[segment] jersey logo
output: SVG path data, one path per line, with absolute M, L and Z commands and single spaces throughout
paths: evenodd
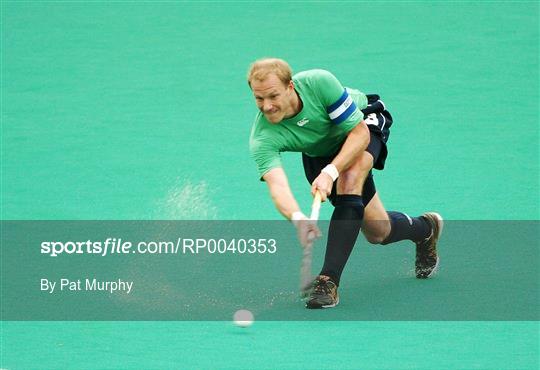
M 297 125 L 301 127 L 302 127 L 308 123 L 309 123 L 309 119 L 305 118 L 302 118 L 301 120 L 297 122 Z
M 369 125 L 374 125 L 378 126 L 379 123 L 377 117 L 375 113 L 369 113 L 364 119 L 365 123 Z

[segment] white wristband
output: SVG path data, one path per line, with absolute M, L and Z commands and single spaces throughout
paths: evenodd
M 331 164 L 329 164 L 324 168 L 323 168 L 321 172 L 323 172 L 329 175 L 332 179 L 334 182 L 339 177 L 339 173 L 335 165 Z
M 307 216 L 305 215 L 300 211 L 295 211 L 291 216 L 291 222 L 296 226 L 298 222 L 298 221 L 307 219 Z

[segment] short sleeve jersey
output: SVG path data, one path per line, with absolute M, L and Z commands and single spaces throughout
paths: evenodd
M 301 72 L 293 76 L 295 89 L 303 103 L 302 110 L 295 116 L 284 120 L 276 124 L 272 124 L 267 120 L 262 112 L 258 112 L 252 127 L 250 139 L 250 152 L 256 163 L 258 172 L 261 178 L 271 169 L 282 166 L 280 153 L 288 151 L 293 152 L 302 152 L 312 157 L 331 156 L 337 152 L 345 140 L 347 135 L 364 117 L 361 111 L 368 105 L 366 95 L 357 90 L 343 87 L 334 75 L 324 70 L 316 69 Z

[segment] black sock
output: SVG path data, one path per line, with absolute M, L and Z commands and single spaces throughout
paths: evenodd
M 418 242 L 423 240 L 430 236 L 431 232 L 431 227 L 427 221 L 422 217 L 414 217 L 412 218 L 405 214 L 398 212 L 390 211 L 387 212 L 390 219 L 391 227 L 391 231 L 387 238 L 380 244 L 384 245 L 403 240 L 410 240 L 414 242 Z
M 320 274 L 328 276 L 338 285 L 342 272 L 354 246 L 359 233 L 364 213 L 364 207 L 361 196 L 357 195 L 338 195 L 335 199 L 334 204 L 335 208 L 330 222 L 329 231 L 324 264 Z

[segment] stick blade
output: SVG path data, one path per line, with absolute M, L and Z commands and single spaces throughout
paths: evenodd
M 310 295 L 314 279 L 311 271 L 312 261 L 312 253 L 313 245 L 309 245 L 304 248 L 301 266 L 300 275 L 300 297 L 304 298 Z

